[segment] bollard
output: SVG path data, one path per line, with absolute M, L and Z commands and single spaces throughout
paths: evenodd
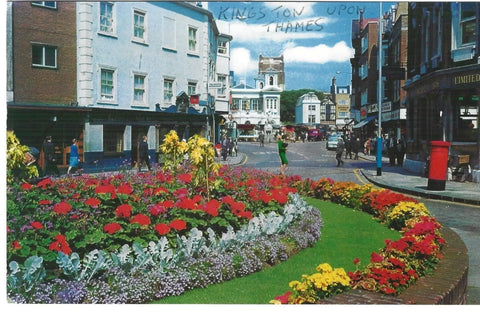
M 427 190 L 433 190 L 440 191 L 445 190 L 446 178 L 447 175 L 448 157 L 450 143 L 442 141 L 431 141 L 429 173 L 428 178 L 428 183 Z

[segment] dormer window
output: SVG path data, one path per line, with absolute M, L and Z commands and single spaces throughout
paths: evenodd
M 274 78 L 275 77 L 271 76 L 269 78 L 269 85 L 272 86 L 274 85 Z

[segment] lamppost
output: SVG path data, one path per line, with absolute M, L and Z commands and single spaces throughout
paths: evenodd
M 378 122 L 377 145 L 376 158 L 377 172 L 377 176 L 382 176 L 382 142 L 381 131 L 382 113 L 381 115 L 382 109 L 381 103 L 382 101 L 382 64 L 383 66 L 382 57 L 382 27 L 381 23 L 382 15 L 382 3 L 380 0 L 379 7 L 378 34 L 378 74 L 379 72 L 378 79 L 378 99 L 377 103 L 378 111 Z

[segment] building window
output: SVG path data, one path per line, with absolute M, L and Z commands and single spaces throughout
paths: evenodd
M 250 110 L 250 100 L 248 99 L 242 99 L 242 110 L 246 111 L 249 110 Z
M 141 104 L 145 104 L 147 103 L 146 98 L 146 77 L 145 75 L 135 74 L 134 77 L 134 103 Z
M 196 52 L 197 50 L 197 28 L 191 27 L 189 27 L 188 30 L 188 46 L 190 51 Z
M 56 1 L 32 1 L 32 5 L 39 6 L 47 8 L 51 8 L 55 9 L 57 8 L 56 3 Z
M 167 104 L 172 104 L 173 102 L 173 80 L 167 79 L 165 79 L 164 82 L 164 102 Z
M 222 87 L 218 89 L 218 95 L 224 96 L 226 95 L 227 77 L 226 75 L 218 75 L 217 77 L 217 81 L 220 83 L 222 83 Z
M 227 41 L 221 40 L 219 40 L 218 43 L 218 53 L 221 54 L 227 54 Z
M 461 2 L 460 5 L 460 22 L 461 40 L 461 44 L 464 45 L 471 44 L 475 42 L 475 35 L 476 9 L 476 5 L 479 5 L 474 2 Z
M 367 33 L 362 37 L 361 42 L 361 49 L 362 53 L 366 51 L 369 47 L 368 46 L 368 33 Z
M 101 92 L 100 99 L 103 101 L 111 101 L 115 100 L 115 71 L 110 69 L 101 69 Z
M 468 142 L 476 142 L 478 135 L 478 111 L 479 95 L 459 94 L 454 94 L 452 98 L 454 110 L 453 119 L 453 131 L 454 129 L 453 140 L 455 141 Z
M 188 87 L 187 94 L 190 95 L 196 95 L 197 93 L 196 91 L 197 83 L 193 82 L 188 82 Z
M 234 98 L 233 100 L 232 98 L 232 104 L 231 102 L 230 110 L 235 111 L 239 110 L 239 102 L 240 102 L 238 98 Z
M 124 131 L 125 127 L 117 125 L 103 125 L 103 147 L 104 153 L 123 153 L 123 141 Z
M 140 12 L 142 11 L 135 10 L 134 13 L 134 24 L 133 35 L 134 39 L 144 42 L 146 41 L 146 29 L 145 22 L 146 16 L 145 12 Z
M 114 32 L 114 12 L 113 7 L 114 9 L 114 3 L 110 2 L 100 2 L 100 32 L 111 34 L 115 33 Z
M 174 50 L 176 49 L 176 23 L 174 19 L 168 17 L 164 17 L 163 20 L 164 27 L 162 28 L 163 30 L 163 48 Z
M 271 76 L 269 78 L 269 85 L 272 86 L 274 85 L 274 78 L 275 77 Z
M 308 105 L 308 110 L 311 111 L 315 111 L 316 109 L 316 105 Z
M 53 46 L 44 45 L 40 44 L 32 44 L 32 64 L 33 66 L 53 68 L 57 68 L 57 48 Z
M 314 124 L 316 123 L 316 119 L 315 115 L 308 115 L 308 124 Z
M 259 99 L 257 98 L 252 98 L 250 104 L 250 106 L 251 110 L 256 111 L 260 111 L 259 106 Z

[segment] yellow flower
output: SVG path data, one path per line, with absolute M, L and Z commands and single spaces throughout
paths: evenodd
M 318 265 L 316 269 L 318 271 L 326 272 L 330 272 L 332 271 L 332 267 L 327 263 L 323 263 L 323 264 Z

